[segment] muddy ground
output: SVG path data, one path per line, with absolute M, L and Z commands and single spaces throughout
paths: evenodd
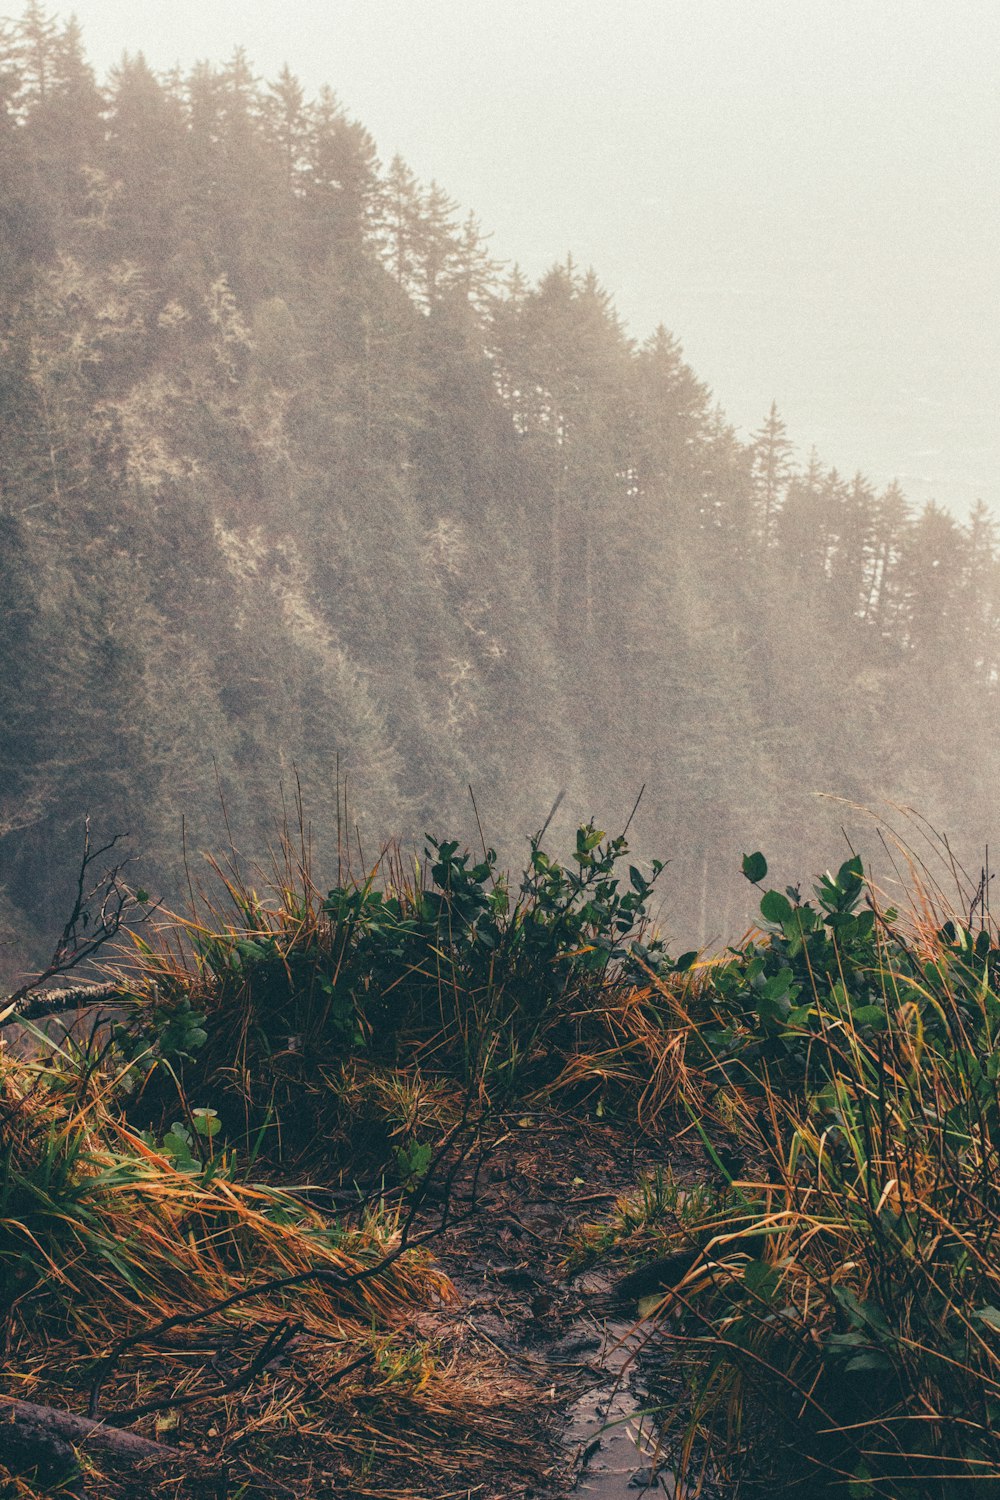
M 428 1246 L 455 1286 L 457 1299 L 409 1319 L 470 1394 L 468 1429 L 453 1437 L 443 1429 L 440 1444 L 416 1441 L 406 1462 L 406 1415 L 401 1411 L 396 1430 L 379 1438 L 380 1419 L 366 1394 L 362 1371 L 355 1398 L 361 1421 L 371 1421 L 373 1462 L 361 1475 L 353 1463 L 327 1468 L 324 1458 L 311 1455 L 305 1433 L 300 1458 L 284 1452 L 270 1473 L 263 1466 L 241 1493 L 256 1500 L 275 1495 L 335 1496 L 339 1500 L 374 1500 L 403 1494 L 414 1500 L 555 1500 L 576 1494 L 595 1500 L 632 1500 L 641 1495 L 675 1495 L 671 1477 L 658 1462 L 655 1430 L 643 1411 L 651 1352 L 636 1329 L 639 1296 L 653 1289 L 625 1280 L 630 1268 L 618 1254 L 573 1269 L 573 1254 L 579 1230 L 608 1216 L 618 1198 L 668 1162 L 679 1176 L 694 1180 L 706 1170 L 703 1158 L 680 1141 L 644 1137 L 628 1125 L 547 1111 L 516 1114 L 494 1122 L 477 1165 L 467 1160 L 450 1186 L 449 1209 L 458 1219 Z M 212 1413 L 193 1409 L 167 1438 L 192 1457 L 213 1447 Z M 163 1489 L 158 1481 L 146 1494 L 229 1494 L 230 1486 L 193 1483 L 191 1473 Z M 37 1056 L 39 1037 L 8 1026 L 4 1041 L 17 1055 Z M 133 1480 L 104 1493 L 137 1496 Z M 94 1474 L 85 1493 L 99 1495 L 102 1481 Z M 105 1023 L 96 1011 L 75 1024 Z M 73 1403 L 61 1391 L 53 1404 Z M 62 1037 L 66 1019 L 54 1023 Z M 251 1410 L 257 1396 L 243 1398 Z
M 434 1252 L 461 1294 L 461 1304 L 447 1314 L 447 1335 L 462 1352 L 520 1381 L 526 1389 L 526 1424 L 535 1426 L 534 1450 L 521 1472 L 482 1474 L 477 1496 L 550 1500 L 576 1493 L 594 1500 L 636 1500 L 636 1496 L 675 1494 L 670 1474 L 658 1469 L 655 1430 L 644 1409 L 643 1337 L 637 1330 L 639 1288 L 624 1261 L 616 1255 L 574 1271 L 570 1263 L 578 1229 L 604 1218 L 618 1198 L 665 1161 L 665 1151 L 615 1125 L 549 1115 L 526 1115 L 512 1121 L 493 1143 L 480 1181 L 476 1213 L 438 1242 Z

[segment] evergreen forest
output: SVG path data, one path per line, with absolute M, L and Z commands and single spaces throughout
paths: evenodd
M 995 728 L 1000 660 L 1000 536 L 984 504 L 963 516 L 801 454 L 768 392 L 757 431 L 739 436 L 667 327 L 633 338 L 596 274 L 566 256 L 532 284 L 441 187 L 390 161 L 330 88 L 309 99 L 290 71 L 265 81 L 239 48 L 228 63 L 160 77 L 135 53 L 98 81 L 79 32 L 33 1 L 0 32 L 0 1487 L 4 1500 L 456 1500 L 620 1500 L 640 1494 L 700 1500 L 997 1500 L 1000 1484 L 1000 949 L 987 850 L 1000 760 Z
M 738 936 L 748 911 L 733 869 L 741 850 L 760 845 L 803 868 L 840 838 L 849 803 L 910 805 L 976 861 L 999 768 L 995 720 L 1000 614 L 995 521 L 984 506 L 958 517 L 942 502 L 914 511 L 903 494 L 800 453 L 765 390 L 759 431 L 741 440 L 667 328 L 631 337 L 596 274 L 566 257 L 532 285 L 439 183 L 420 184 L 402 159 L 380 162 L 371 136 L 330 88 L 309 99 L 290 71 L 264 81 L 239 47 L 226 65 L 159 77 L 134 53 L 98 81 L 76 24 L 58 24 L 33 0 L 0 43 L 0 954 L 6 979 L 23 972 L 62 920 L 87 813 L 102 834 L 127 833 L 142 858 L 142 883 L 172 903 L 184 885 L 183 857 L 230 840 L 249 857 L 263 852 L 296 777 L 318 849 L 335 847 L 344 789 L 350 825 L 375 853 L 386 837 L 474 831 L 470 785 L 488 838 L 511 861 L 563 791 L 556 827 L 566 831 L 592 815 L 621 824 L 645 786 L 631 836 L 641 854 L 666 856 L 663 920 L 688 943 Z

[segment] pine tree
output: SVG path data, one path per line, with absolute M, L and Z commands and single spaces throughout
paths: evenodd
M 712 418 L 708 388 L 698 380 L 684 360 L 682 350 L 676 339 L 661 325 L 639 351 L 632 365 L 633 372 L 629 446 L 630 462 L 635 471 L 636 498 L 648 516 L 654 513 L 685 526 L 701 527 L 712 524 L 709 514 L 714 502 L 707 489 L 706 462 Z
M 172 255 L 176 253 L 187 187 L 183 179 L 183 164 L 186 151 L 185 124 L 180 100 L 157 80 L 141 53 L 133 57 L 125 54 L 110 76 L 107 134 L 107 169 L 115 188 L 107 214 L 108 256 L 133 260 L 155 270 L 166 281 Z
M 269 85 L 263 108 L 263 118 L 269 135 L 281 157 L 288 200 L 304 194 L 309 158 L 309 118 L 304 89 L 286 64 L 275 82 Z
M 988 688 L 995 689 L 1000 661 L 1000 563 L 997 548 L 997 524 L 987 506 L 980 500 L 974 505 L 964 530 L 966 539 L 962 610 L 970 654 L 977 677 Z
M 28 147 L 40 177 L 46 184 L 47 207 L 57 233 L 65 242 L 77 222 L 87 217 L 103 142 L 102 99 L 93 74 L 83 55 L 81 31 L 74 17 L 60 27 L 36 0 L 29 0 L 21 19 L 9 26 L 3 41 L 3 60 L 19 82 L 11 102 L 25 129 Z
M 832 545 L 829 569 L 831 586 L 837 601 L 836 607 L 841 615 L 847 618 L 866 617 L 875 565 L 874 528 L 876 503 L 874 489 L 859 471 L 850 484 L 838 491 L 833 512 L 829 521 Z
M 424 289 L 420 276 L 420 247 L 422 235 L 421 215 L 422 211 L 421 196 L 416 179 L 400 156 L 396 155 L 390 164 L 382 185 L 380 236 L 386 266 L 399 288 L 409 296 L 418 297 Z
M 778 411 L 776 402 L 772 401 L 766 421 L 751 439 L 752 470 L 757 496 L 757 528 L 762 545 L 766 548 L 771 545 L 776 517 L 781 506 L 792 471 L 792 445 L 788 437 L 786 426 Z
M 893 481 L 877 499 L 874 520 L 872 579 L 865 613 L 884 636 L 896 636 L 902 608 L 899 569 L 900 558 L 910 523 L 910 507 L 898 483 Z
M 306 154 L 304 217 L 304 260 L 313 269 L 332 254 L 349 278 L 359 276 L 378 226 L 382 197 L 375 144 L 368 132 L 358 123 L 348 119 L 330 88 L 322 88 L 318 100 L 307 109 L 308 131 Z

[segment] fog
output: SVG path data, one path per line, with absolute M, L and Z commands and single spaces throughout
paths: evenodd
M 739 856 L 757 847 L 792 881 L 880 841 L 857 805 L 903 804 L 950 837 L 973 871 L 994 827 L 999 768 L 1000 546 L 994 511 L 997 191 L 991 175 L 996 106 L 988 62 L 999 24 L 983 7 L 853 6 L 633 5 L 614 24 L 601 6 L 84 4 L 76 31 L 32 5 L 1 33 L 0 198 L 0 607 L 0 959 L 11 972 L 59 926 L 87 812 L 103 836 L 130 833 L 146 886 L 172 903 L 187 887 L 181 845 L 263 856 L 297 779 L 327 879 L 346 829 L 420 849 L 425 835 L 478 842 L 470 786 L 502 864 L 516 864 L 559 795 L 558 848 L 591 816 L 613 834 L 646 787 L 629 835 L 638 859 L 667 859 L 665 924 L 682 947 L 736 937 L 753 904 Z
M 739 429 L 750 433 L 775 398 L 796 443 L 849 473 L 861 466 L 879 484 L 898 476 L 914 500 L 934 498 L 964 514 L 977 496 L 994 505 L 1000 496 L 1000 424 L 997 420 L 1000 323 L 996 284 L 1000 197 L 996 168 L 1000 115 L 995 81 L 1000 15 L 992 0 L 752 0 L 633 0 L 617 8 L 598 0 L 248 0 L 75 0 L 89 56 L 102 73 L 127 49 L 144 51 L 155 68 L 223 60 L 241 43 L 260 74 L 273 78 L 286 60 L 311 93 L 327 82 L 373 134 L 384 161 L 399 151 L 422 180 L 434 179 L 494 232 L 493 250 L 535 277 L 570 251 L 582 266 L 593 265 L 637 337 L 665 322 Z

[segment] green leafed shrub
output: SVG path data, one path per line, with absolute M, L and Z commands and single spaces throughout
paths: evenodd
M 226 903 L 206 906 L 195 918 L 174 919 L 159 943 L 138 943 L 140 971 L 135 987 L 150 996 L 163 1047 L 194 1076 L 237 1084 L 247 1100 L 269 1109 L 278 1093 L 312 1086 L 352 1058 L 391 1063 L 405 1043 L 470 1079 L 510 1081 L 581 996 L 609 982 L 648 975 L 651 964 L 670 969 L 661 941 L 648 933 L 650 894 L 663 865 L 655 862 L 649 879 L 634 864 L 618 874 L 629 850 L 624 837 L 610 838 L 590 823 L 578 829 L 572 858 L 564 863 L 546 853 L 538 836 L 531 841 L 529 863 L 516 888 L 497 870 L 494 850 L 475 858 L 455 841 L 428 838 L 424 861 L 408 869 L 394 848 L 364 878 L 347 878 L 323 894 L 302 862 L 287 858 L 285 874 L 264 898 L 240 878 L 220 871 Z
M 657 1335 L 676 1351 L 671 1369 L 686 1376 L 686 1395 L 663 1410 L 668 1443 L 682 1467 L 705 1438 L 730 1483 L 782 1483 L 784 1492 L 927 1500 L 995 1495 L 1000 1487 L 1000 1274 L 996 1247 L 1000 1244 L 1000 989 L 995 936 L 984 926 L 974 934 L 956 918 L 938 926 L 920 914 L 905 926 L 872 895 L 863 911 L 864 871 L 855 859 L 817 883 L 815 907 L 792 890 L 764 894 L 762 933 L 708 974 L 701 1002 L 716 1016 L 717 1058 L 709 1065 L 741 1138 L 745 1168 L 723 1198 L 687 1225 L 687 1236 L 702 1249 L 677 1292 L 657 1313 Z M 762 860 L 751 856 L 748 874 L 763 878 Z

